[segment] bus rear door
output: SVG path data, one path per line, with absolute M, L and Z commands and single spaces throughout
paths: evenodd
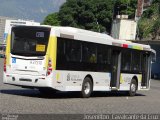
M 119 88 L 120 82 L 120 75 L 121 61 L 121 51 L 117 50 L 113 50 L 112 53 L 112 60 L 111 75 L 111 79 L 110 86 L 112 90 L 117 90 Z
M 150 76 L 151 72 L 150 74 L 151 64 L 151 58 L 149 53 L 144 53 L 142 56 L 142 81 L 141 86 L 147 88 L 149 88 L 149 84 Z

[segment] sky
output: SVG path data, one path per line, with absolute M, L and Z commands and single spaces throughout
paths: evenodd
M 42 22 L 46 16 L 50 13 L 58 12 L 60 7 L 66 0 L 0 0 L 0 16 L 10 17 L 13 18 L 29 20 L 33 20 L 37 22 Z

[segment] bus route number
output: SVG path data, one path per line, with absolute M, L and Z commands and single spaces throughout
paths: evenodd
M 39 38 L 44 38 L 44 32 L 36 32 L 36 37 Z

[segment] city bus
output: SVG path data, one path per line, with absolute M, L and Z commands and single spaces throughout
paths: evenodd
M 43 94 L 53 93 L 56 91 L 76 91 L 80 93 L 81 97 L 86 98 L 90 97 L 91 93 L 95 91 L 126 91 L 129 96 L 135 96 L 137 90 L 149 90 L 150 88 L 151 65 L 152 61 L 152 55 L 153 51 L 149 45 L 145 45 L 129 42 L 131 41 L 120 40 L 116 40 L 108 35 L 80 29 L 71 27 L 61 27 L 47 26 L 41 25 L 43 26 L 16 26 L 12 27 L 11 32 L 8 36 L 7 41 L 6 52 L 6 56 L 4 62 L 4 76 L 3 83 L 8 84 L 29 88 L 34 88 L 39 90 Z

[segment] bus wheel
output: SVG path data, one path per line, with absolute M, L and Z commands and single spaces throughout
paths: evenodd
M 93 84 L 90 78 L 88 77 L 86 77 L 83 82 L 82 86 L 81 95 L 83 98 L 87 98 L 90 97 L 91 94 L 93 90 Z
M 135 79 L 133 78 L 130 84 L 130 87 L 129 96 L 135 96 L 137 89 L 138 85 L 137 87 L 137 83 Z

